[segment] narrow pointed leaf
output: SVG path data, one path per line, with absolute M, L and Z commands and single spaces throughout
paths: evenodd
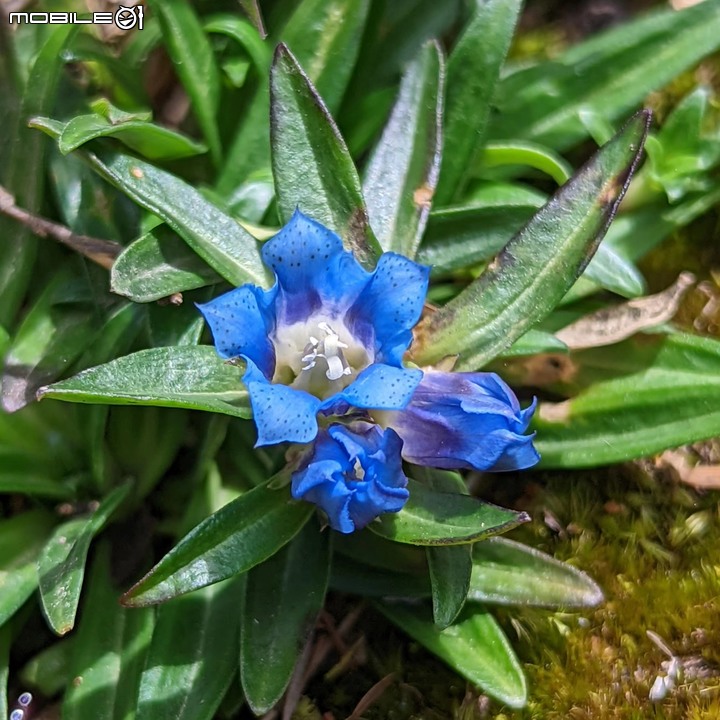
M 426 225 L 438 177 L 441 154 L 441 129 L 443 61 L 439 45 L 429 42 L 405 71 L 396 102 L 382 136 L 370 159 L 363 187 L 368 209 L 370 224 L 383 250 L 397 252 L 411 258 L 415 255 Z
M 35 400 L 35 393 L 40 386 L 57 378 L 77 359 L 96 337 L 96 332 L 99 328 L 99 313 L 88 285 L 82 280 L 77 280 L 75 274 L 77 269 L 74 265 L 64 265 L 47 285 L 24 319 L 14 337 L 6 358 L 2 374 L 2 408 L 8 412 L 15 412 Z
M 498 85 L 493 101 L 499 109 L 492 120 L 488 135 L 493 139 L 522 138 L 546 144 L 560 151 L 573 146 L 589 136 L 581 115 L 594 114 L 601 121 L 612 123 L 642 103 L 649 93 L 664 86 L 680 73 L 690 68 L 720 47 L 720 14 L 716 0 L 709 0 L 680 11 L 670 8 L 644 16 L 597 35 L 569 49 L 556 59 L 510 73 Z
M 110 546 L 101 542 L 89 574 L 87 592 L 77 631 L 74 635 L 70 663 L 70 675 L 72 679 L 62 701 L 62 720 L 128 720 L 134 713 L 140 678 L 153 630 L 154 613 L 147 609 L 126 609 L 117 604 L 118 590 L 112 583 L 110 575 Z
M 307 72 L 314 86 L 331 112 L 335 112 L 339 107 L 354 67 L 370 5 L 369 0 L 301 0 L 287 22 L 270 44 L 274 45 L 279 40 L 286 44 Z M 267 78 L 264 76 L 228 152 L 218 184 L 218 191 L 229 196 L 251 175 L 270 168 L 270 141 L 267 130 L 267 117 L 270 104 Z
M 166 227 L 158 227 L 140 237 L 128 246 L 119 256 L 113 265 L 111 272 L 111 288 L 113 292 L 127 297 L 136 302 L 149 302 L 181 292 L 220 282 L 220 276 L 178 236 Z
M 453 622 L 460 612 L 468 596 L 472 567 L 471 544 L 448 547 L 430 547 L 426 548 L 429 573 L 431 581 L 434 624 L 441 629 L 446 628 Z
M 468 600 L 503 605 L 517 605 L 556 608 L 577 608 L 594 607 L 603 601 L 603 594 L 598 586 L 588 575 L 574 567 L 526 545 L 503 538 L 497 537 L 474 545 L 472 553 L 472 572 Z
M 308 520 L 313 509 L 311 504 L 291 501 L 287 489 L 271 490 L 264 486 L 259 486 L 244 494 L 204 520 L 178 543 L 152 570 L 123 596 L 124 605 L 136 607 L 159 603 L 246 571 L 269 558 L 294 537 Z
M 264 285 L 266 281 L 266 272 L 261 259 L 257 241 L 233 219 L 207 200 L 195 189 L 175 176 L 140 160 L 110 150 L 98 149 L 89 155 L 92 166 L 104 177 L 141 206 L 160 217 L 187 242 L 190 247 L 223 277 L 235 286 L 249 283 Z
M 266 34 L 264 26 L 262 14 L 259 5 L 258 0 L 239 0 L 241 6 L 256 28 L 261 38 L 265 38 Z
M 590 467 L 652 455 L 666 449 L 720 435 L 720 341 L 684 334 L 652 337 L 642 336 L 619 345 L 578 353 L 575 361 L 584 366 L 610 369 L 610 378 L 590 385 L 575 397 L 561 403 L 542 403 L 536 415 L 535 428 L 538 432 L 537 447 L 545 467 Z
M 166 47 L 178 75 L 189 98 L 196 117 L 210 148 L 214 161 L 219 165 L 221 158 L 220 139 L 217 124 L 217 117 L 220 95 L 220 78 L 211 45 L 189 0 L 174 0 L 168 3 L 157 0 L 151 0 L 150 4 L 154 14 L 158 17 Z
M 127 484 L 117 488 L 109 494 L 89 518 L 79 518 L 71 520 L 57 528 L 39 556 L 37 566 L 40 594 L 44 614 L 52 630 L 59 635 L 64 635 L 73 628 L 85 572 L 86 557 L 93 537 L 100 531 L 128 493 L 131 486 Z
M 290 680 L 297 661 L 324 602 L 330 566 L 330 536 L 315 523 L 307 523 L 297 536 L 281 550 L 264 562 L 249 570 L 241 632 L 240 659 L 241 681 L 246 700 L 255 714 L 260 715 L 271 709 L 281 698 Z
M 475 12 L 448 59 L 444 127 L 444 151 L 437 200 L 438 204 L 448 204 L 460 190 L 477 154 L 483 146 L 493 93 L 508 50 L 522 2 L 518 0 L 475 0 Z
M 650 117 L 647 111 L 635 115 L 617 136 L 605 146 L 564 186 L 551 199 L 509 243 L 491 266 L 461 294 L 438 311 L 422 320 L 416 329 L 416 345 L 412 355 L 419 364 L 433 363 L 448 355 L 460 355 L 458 369 L 466 370 L 479 368 L 500 353 L 554 308 L 586 266 L 603 237 L 627 186 L 641 152 Z
M 52 514 L 43 510 L 32 510 L 0 521 L 0 626 L 4 624 L 23 604 L 36 588 L 38 583 L 36 567 L 36 559 L 55 522 Z
M 205 147 L 180 134 L 153 123 L 136 120 L 113 123 L 98 113 L 73 117 L 65 126 L 58 144 L 60 151 L 65 154 L 73 151 L 93 139 L 101 137 L 113 137 L 150 160 L 169 160 L 192 156 L 205 152 Z
M 179 346 L 147 349 L 86 370 L 71 378 L 40 389 L 39 398 L 50 398 L 73 402 L 130 405 L 148 405 L 206 410 L 246 418 L 251 416 L 248 394 L 242 382 L 242 369 L 222 360 L 211 346 Z
M 261 258 L 257 241 L 232 218 L 206 199 L 194 188 L 177 177 L 137 158 L 97 145 L 92 152 L 79 151 L 96 172 L 142 207 L 159 217 L 185 240 L 192 249 L 223 277 L 235 286 L 249 283 L 266 285 L 267 275 Z M 36 117 L 31 124 L 57 140 L 65 125 L 49 118 Z
M 45 175 L 43 164 L 47 140 L 26 126 L 32 115 L 52 113 L 63 63 L 59 60 L 70 39 L 77 30 L 77 25 L 54 25 L 32 63 L 19 110 L 16 114 L 17 129 L 6 130 L 5 144 L 8 149 L 0 176 L 3 184 L 15 197 L 17 205 L 31 212 L 39 211 L 42 200 Z M 0 325 L 10 325 L 28 287 L 36 254 L 37 240 L 25 227 L 6 217 L 0 215 L 0 298 Z M 6 75 L 12 75 L 9 67 Z
M 337 233 L 357 258 L 367 264 L 382 251 L 370 228 L 357 171 L 338 129 L 319 95 L 286 46 L 281 44 L 276 51 L 271 74 L 271 135 L 273 172 L 279 209 L 283 221 L 288 221 L 296 208 Z
M 380 602 L 375 605 L 386 617 L 444 661 L 460 674 L 494 698 L 514 708 L 525 706 L 527 691 L 525 679 L 519 662 L 507 638 L 491 614 L 477 606 L 465 609 L 456 623 L 443 630 L 438 629 L 431 621 L 429 607 L 404 605 L 399 603 Z
M 332 573 L 330 584 L 333 589 L 341 592 L 370 597 L 429 597 L 431 593 L 431 588 L 426 575 L 414 575 L 390 571 L 364 564 L 346 557 L 333 558 Z
M 141 678 L 135 720 L 212 720 L 228 688 L 237 675 L 239 626 L 245 577 L 239 577 L 204 588 L 188 596 L 177 599 L 159 608 L 150 646 L 146 665 Z
M 497 534 L 505 532 L 528 520 L 527 515 L 488 504 L 469 496 L 456 493 L 437 492 L 411 480 L 408 486 L 411 496 L 400 513 L 385 513 L 367 527 L 373 532 L 396 542 L 418 545 L 455 545 L 473 542 Z

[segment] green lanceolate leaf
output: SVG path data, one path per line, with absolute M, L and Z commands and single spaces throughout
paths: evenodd
M 92 539 L 102 528 L 130 490 L 130 485 L 126 484 L 117 488 L 109 494 L 89 518 L 79 518 L 71 520 L 58 527 L 43 549 L 38 559 L 37 568 L 42 606 L 46 618 L 53 631 L 59 635 L 64 635 L 73 628 L 85 571 L 86 558 Z
M 421 364 L 433 363 L 448 355 L 460 355 L 458 369 L 466 370 L 479 368 L 504 350 L 555 307 L 587 264 L 605 233 L 625 190 L 641 152 L 649 121 L 649 112 L 642 112 L 632 118 L 621 132 L 605 146 L 564 186 L 552 198 L 509 243 L 491 266 L 461 294 L 438 311 L 426 317 L 416 328 L 416 344 L 413 350 L 414 359 Z
M 219 282 L 221 278 L 215 271 L 179 237 L 168 228 L 159 226 L 137 239 L 122 252 L 113 265 L 111 272 L 111 288 L 113 292 L 127 297 L 136 302 L 149 302 L 181 292 Z
M 302 0 L 278 35 L 268 42 L 271 46 L 280 40 L 288 46 L 302 67 L 306 69 L 311 81 L 331 113 L 338 109 L 354 67 L 370 3 L 366 0 Z M 270 144 L 266 125 L 269 105 L 267 81 L 264 77 L 229 151 L 218 184 L 218 190 L 225 195 L 231 194 L 252 174 L 270 167 Z
M 77 359 L 95 338 L 100 325 L 98 321 L 99 310 L 92 302 L 92 293 L 83 278 L 78 280 L 75 274 L 78 267 L 74 264 L 62 267 L 47 285 L 23 321 L 14 337 L 5 361 L 2 377 L 2 408 L 8 412 L 15 412 L 34 400 L 36 391 L 41 385 L 54 380 L 63 373 L 69 365 Z
M 29 686 L 36 689 L 46 697 L 52 697 L 60 693 L 72 678 L 69 675 L 69 660 L 74 640 L 72 635 L 46 647 L 29 660 L 21 669 L 19 675 L 20 683 L 25 686 Z
M 150 160 L 169 160 L 192 156 L 205 152 L 205 147 L 180 134 L 158 125 L 138 120 L 127 120 L 116 124 L 99 114 L 95 113 L 73 117 L 65 126 L 57 146 L 64 155 L 71 152 L 93 139 L 101 137 L 113 137 Z
M 158 611 L 146 665 L 141 678 L 135 720 L 212 720 L 228 687 L 237 676 L 239 627 L 244 587 L 245 575 L 207 587 L 163 605 Z
M 333 559 L 331 582 L 331 587 L 337 591 L 370 597 L 429 597 L 431 593 L 431 587 L 426 575 L 414 575 L 377 568 L 346 557 L 337 557 Z
M 262 285 L 266 282 L 266 272 L 261 259 L 257 241 L 233 219 L 207 200 L 196 190 L 175 176 L 140 160 L 112 151 L 99 149 L 89 156 L 92 166 L 104 177 L 140 205 L 161 218 L 186 241 L 191 248 L 232 285 L 247 283 Z
M 239 0 L 241 6 L 252 22 L 261 38 L 265 38 L 266 34 L 262 14 L 259 5 L 258 0 Z
M 425 551 L 432 594 L 434 624 L 441 629 L 448 627 L 459 614 L 466 600 L 469 587 L 472 567 L 472 544 L 447 547 L 426 547 Z M 457 473 L 430 468 L 414 468 L 414 477 L 433 491 L 469 495 L 464 479 Z
M 437 196 L 437 204 L 447 204 L 459 193 L 476 156 L 483 144 L 490 108 L 490 104 L 501 67 L 505 59 L 522 3 L 518 0 L 475 0 L 476 8 L 472 18 L 449 57 L 447 69 L 447 86 L 444 125 L 444 151 Z
M 153 11 L 159 19 L 166 48 L 173 62 L 174 67 L 187 93 L 196 117 L 210 148 L 214 161 L 219 165 L 221 158 L 220 140 L 217 125 L 217 117 L 220 95 L 220 79 L 212 48 L 192 5 L 188 0 L 175 0 L 171 3 L 152 0 L 151 5 Z
M 368 208 L 370 224 L 383 250 L 397 252 L 413 258 L 423 235 L 438 177 L 441 154 L 441 130 L 443 62 L 438 44 L 430 43 L 425 45 L 418 56 L 408 68 L 401 83 L 398 97 L 382 136 L 369 161 L 363 188 Z
M 270 66 L 271 58 L 270 47 L 262 38 L 257 27 L 244 18 L 231 14 L 220 14 L 209 17 L 204 24 L 205 32 L 222 34 L 234 40 L 247 52 L 259 73 L 266 74 Z
M 485 144 L 479 164 L 481 168 L 509 165 L 518 165 L 534 168 L 549 175 L 558 185 L 562 185 L 569 180 L 572 175 L 572 167 L 560 156 L 545 146 L 527 141 L 497 141 Z
M 128 720 L 134 716 L 139 683 L 153 631 L 154 613 L 147 609 L 126 609 L 117 604 L 118 590 L 112 583 L 110 573 L 110 546 L 100 541 L 89 575 L 87 591 L 77 631 L 73 638 L 70 666 L 70 677 L 74 679 L 69 685 L 62 704 L 62 716 L 64 720 Z
M 273 171 L 279 208 L 282 220 L 287 222 L 296 208 L 337 233 L 359 260 L 369 265 L 382 251 L 370 229 L 359 178 L 350 154 L 335 124 L 317 92 L 286 46 L 281 44 L 276 51 L 271 74 L 271 135 Z
M 37 587 L 38 579 L 36 568 L 36 559 L 46 539 L 54 524 L 54 519 L 51 513 L 41 510 L 32 510 L 0 521 L 0 625 L 4 624 L 22 605 Z
M 467 495 L 430 490 L 419 483 L 410 480 L 408 487 L 411 496 L 400 513 L 385 513 L 367 527 L 373 532 L 396 542 L 418 545 L 454 545 L 472 542 L 507 531 L 529 519 L 525 513 L 519 513 L 488 504 Z
M 204 410 L 246 418 L 251 416 L 248 394 L 242 382 L 242 369 L 223 361 L 211 346 L 179 346 L 146 349 L 86 370 L 71 378 L 40 389 L 38 398 L 51 398 L 73 402 L 130 405 L 150 405 Z
M 142 207 L 161 218 L 186 241 L 191 248 L 223 277 L 235 286 L 250 283 L 264 286 L 267 278 L 257 241 L 233 219 L 207 200 L 193 187 L 171 174 L 139 159 L 99 146 L 84 156 L 99 174 Z M 64 128 L 63 124 L 50 118 L 35 117 L 31 125 L 58 139 Z
M 720 341 L 683 334 L 653 337 L 639 336 L 620 345 L 574 353 L 571 357 L 580 369 L 585 365 L 591 373 L 609 372 L 610 379 L 593 383 L 574 398 L 557 404 L 543 403 L 536 415 L 537 445 L 544 467 L 589 467 L 646 456 L 673 447 L 718 435 L 720 428 Z
M 27 121 L 32 115 L 52 113 L 58 82 L 64 64 L 58 60 L 78 26 L 69 25 L 55 25 L 32 63 L 17 118 L 18 125 L 17 130 L 8 134 L 12 139 L 6 166 L 2 170 L 2 183 L 15 197 L 17 205 L 31 212 L 38 212 L 42 201 L 44 177 L 43 164 L 46 140 L 38 134 L 27 128 Z M 36 253 L 37 241 L 26 228 L 7 218 L 0 216 L 0 298 L 0 324 L 10 326 L 28 286 Z
M 682 11 L 668 9 L 622 25 L 571 48 L 556 60 L 511 73 L 499 83 L 494 101 L 499 108 L 488 133 L 492 139 L 522 138 L 546 144 L 560 151 L 572 146 L 589 136 L 580 114 L 588 112 L 612 123 L 640 104 L 649 92 L 661 88 L 684 70 L 691 67 L 720 46 L 720 14 L 716 0 L 711 0 Z
M 468 594 L 472 567 L 471 544 L 448 547 L 426 547 L 428 566 L 432 589 L 433 615 L 435 625 L 441 629 L 448 627 L 460 613 Z
M 462 676 L 481 688 L 489 695 L 514 708 L 524 707 L 526 700 L 527 689 L 522 669 L 507 638 L 489 612 L 476 606 L 464 610 L 456 623 L 443 630 L 438 629 L 430 619 L 429 607 L 421 606 L 409 606 L 398 603 L 383 602 L 375 604 L 379 610 L 413 638 L 443 660 Z
M 159 603 L 246 571 L 269 558 L 294 537 L 308 520 L 312 512 L 311 504 L 291 501 L 287 489 L 271 490 L 264 486 L 259 486 L 241 496 L 204 520 L 186 536 L 142 579 L 123 596 L 124 605 L 136 607 Z
M 69 486 L 62 482 L 60 474 L 54 470 L 52 462 L 48 463 L 24 453 L 12 449 L 0 448 L 0 493 L 16 493 L 59 500 L 68 499 L 73 496 L 73 491 Z
M 241 631 L 240 668 L 242 685 L 246 700 L 255 714 L 260 715 L 271 709 L 281 698 L 291 678 L 294 668 L 324 601 L 330 567 L 330 536 L 315 523 L 308 523 L 292 541 L 269 559 L 249 570 Z
M 548 353 L 567 352 L 568 348 L 564 343 L 553 335 L 549 333 L 538 330 L 529 330 L 522 336 L 515 341 L 500 357 L 512 357 L 533 355 L 541 353 Z
M 603 601 L 603 594 L 598 586 L 588 575 L 572 566 L 526 545 L 503 538 L 491 538 L 485 541 L 474 545 L 472 551 L 472 573 L 468 600 L 503 605 L 518 605 L 553 608 L 573 608 L 594 607 Z

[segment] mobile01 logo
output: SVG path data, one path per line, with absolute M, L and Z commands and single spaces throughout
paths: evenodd
M 129 7 L 120 5 L 115 12 L 94 12 L 87 16 L 79 16 L 77 12 L 12 12 L 8 14 L 8 21 L 10 25 L 17 24 L 113 24 L 122 30 L 129 30 L 134 28 L 143 29 L 144 11 L 141 5 Z

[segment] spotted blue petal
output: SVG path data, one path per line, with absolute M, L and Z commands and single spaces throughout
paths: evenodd
M 244 285 L 220 296 L 204 304 L 197 304 L 212 332 L 218 354 L 227 359 L 243 356 L 250 358 L 266 376 L 273 376 L 275 362 L 275 351 L 270 337 L 273 331 L 275 323 L 274 308 L 275 290 L 266 291 L 252 285 Z
M 419 319 L 422 311 L 428 286 L 429 268 L 416 263 L 403 256 L 393 253 L 383 253 L 374 272 L 348 313 L 348 323 L 354 333 L 368 345 L 374 345 L 376 361 L 402 367 L 402 359 L 412 339 L 412 329 Z
M 340 317 L 357 297 L 370 278 L 370 274 L 362 268 L 352 255 L 343 249 L 342 241 L 335 233 L 296 210 L 288 224 L 262 248 L 263 261 L 274 271 L 277 278 L 278 297 L 276 311 L 278 322 L 289 324 L 301 321 L 320 311 L 330 319 Z
M 316 416 L 320 405 L 320 400 L 311 394 L 285 385 L 269 383 L 261 371 L 253 361 L 246 357 L 247 366 L 243 379 L 249 393 L 254 419 L 257 429 L 257 438 L 256 447 L 286 442 L 309 443 L 315 438 L 318 428 Z

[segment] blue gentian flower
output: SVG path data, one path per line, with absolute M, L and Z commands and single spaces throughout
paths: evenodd
M 287 225 L 261 249 L 264 262 L 275 272 L 276 282 L 269 290 L 246 284 L 199 307 L 211 329 L 219 355 L 225 358 L 244 358 L 246 365 L 244 381 L 248 390 L 258 433 L 257 446 L 288 442 L 308 443 L 318 435 L 317 413 L 342 414 L 348 408 L 397 410 L 405 407 L 422 376 L 421 370 L 404 368 L 402 360 L 423 307 L 427 286 L 429 269 L 393 252 L 381 255 L 374 272 L 367 272 L 343 246 L 339 236 L 297 211 Z
M 456 373 L 427 371 L 406 408 L 402 411 L 375 413 L 375 417 L 381 424 L 394 428 L 403 441 L 403 457 L 414 464 L 446 469 L 472 469 L 484 471 L 503 471 L 523 469 L 538 463 L 539 456 L 532 443 L 535 434 L 525 435 L 535 407 L 535 401 L 523 411 L 512 390 L 495 373 Z
M 276 283 L 268 290 L 250 285 L 241 286 L 199 307 L 211 329 L 219 355 L 227 359 L 242 358 L 246 364 L 244 382 L 248 390 L 258 434 L 257 446 L 289 442 L 307 444 L 291 477 L 293 497 L 317 504 L 326 514 L 331 528 L 346 533 L 362 528 L 382 513 L 400 511 L 408 497 L 401 461 L 448 469 L 508 470 L 526 468 L 539 460 L 530 435 L 525 435 L 535 404 L 522 411 L 511 389 L 493 373 L 449 373 L 405 367 L 402 361 L 423 307 L 428 281 L 428 269 L 394 252 L 382 254 L 373 273 L 363 269 L 334 233 L 297 210 L 288 224 L 261 249 L 264 261 L 275 273 Z M 328 427 L 319 430 L 318 416 L 330 418 Z
M 312 502 L 324 510 L 331 528 L 343 533 L 350 533 L 364 527 L 382 513 L 400 511 L 408 498 L 407 479 L 402 470 L 401 449 L 402 441 L 392 429 L 383 430 L 371 423 L 357 421 L 348 425 L 332 424 L 326 429 L 321 430 L 306 457 L 301 460 L 299 469 L 292 474 L 292 497 Z

